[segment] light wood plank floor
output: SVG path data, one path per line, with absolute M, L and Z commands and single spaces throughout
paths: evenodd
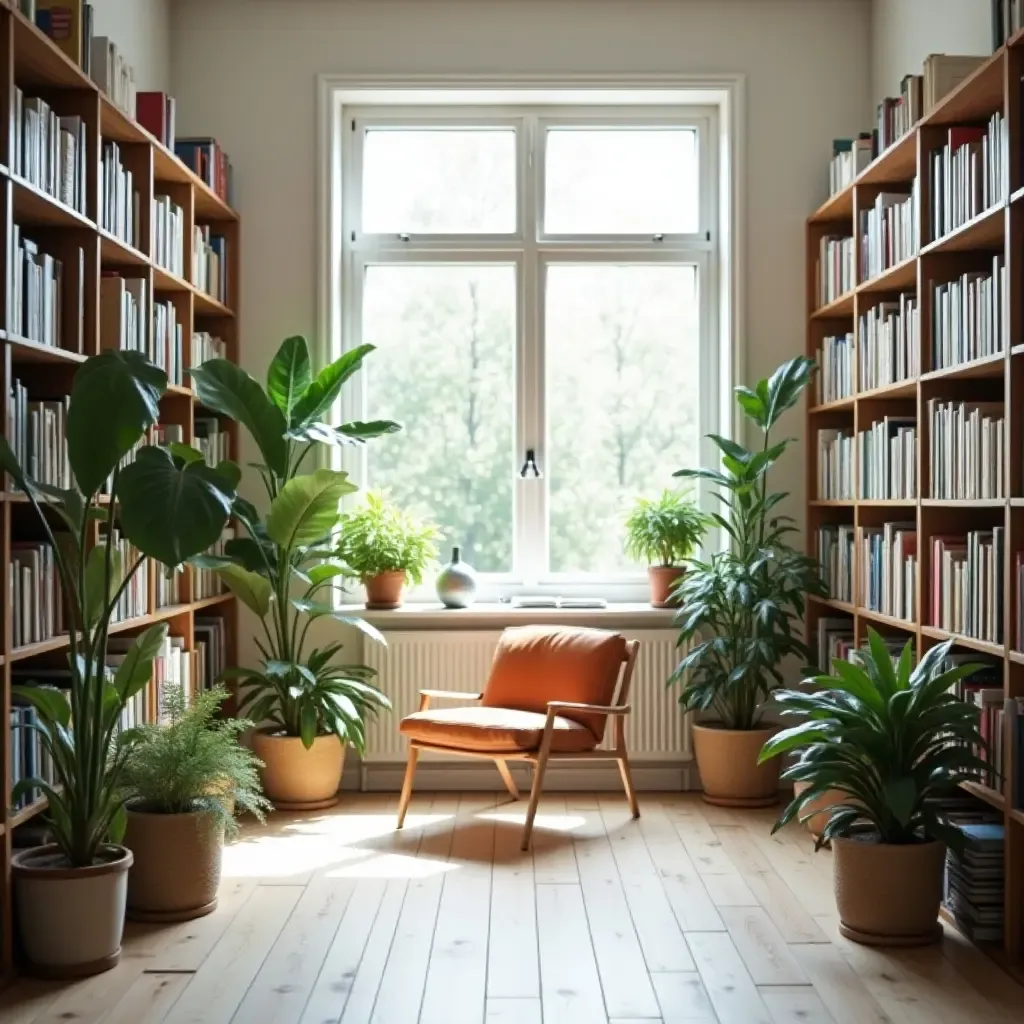
M 542 802 L 532 855 L 518 852 L 523 807 L 488 795 L 418 794 L 402 833 L 393 831 L 394 797 L 352 796 L 330 814 L 276 815 L 266 826 L 250 827 L 227 849 L 220 907 L 207 919 L 159 928 L 128 925 L 121 965 L 105 975 L 64 985 L 22 980 L 0 996 L 2 1024 L 58 1022 L 121 1024 L 610 1024 L 705 1022 L 732 1024 L 973 1024 L 1024 1020 L 1024 990 L 950 928 L 940 946 L 914 951 L 880 951 L 851 944 L 837 935 L 829 853 L 813 854 L 810 838 L 796 828 L 772 838 L 770 812 L 716 810 L 692 795 L 643 795 L 641 821 L 633 822 L 617 794 L 551 794 Z

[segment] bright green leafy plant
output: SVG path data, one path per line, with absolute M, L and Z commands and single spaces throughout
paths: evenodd
M 802 722 L 775 735 L 763 748 L 760 761 L 799 750 L 802 758 L 783 772 L 781 778 L 810 783 L 787 807 L 775 827 L 775 831 L 796 818 L 806 820 L 805 808 L 830 790 L 846 796 L 828 807 L 829 822 L 817 841 L 818 846 L 832 838 L 863 834 L 886 844 L 904 845 L 934 839 L 956 847 L 960 833 L 950 826 L 937 801 L 956 794 L 961 782 L 973 780 L 990 766 L 977 754 L 988 747 L 981 735 L 979 708 L 954 696 L 955 683 L 980 669 L 980 665 L 965 665 L 943 671 L 953 640 L 931 647 L 915 668 L 910 640 L 896 663 L 881 637 L 869 629 L 869 650 L 858 653 L 860 665 L 834 659 L 834 673 L 807 680 L 816 689 L 777 691 L 776 698 L 786 716 L 800 716 Z
M 641 498 L 637 499 L 625 521 L 626 532 L 625 549 L 629 558 L 651 565 L 666 567 L 679 566 L 692 555 L 700 543 L 711 521 L 688 496 L 678 491 L 667 489 L 655 499 Z
M 783 683 L 782 662 L 793 654 L 808 662 L 810 653 L 800 637 L 805 593 L 825 594 L 820 565 L 791 547 L 785 539 L 795 532 L 792 519 L 776 510 L 788 494 L 768 491 L 768 475 L 793 440 L 773 441 L 771 434 L 781 415 L 796 404 L 810 380 L 815 364 L 802 356 L 784 364 L 770 378 L 761 380 L 754 389 L 736 387 L 736 399 L 750 424 L 761 432 L 761 444 L 755 449 L 714 434 L 708 435 L 721 452 L 721 470 L 689 469 L 676 472 L 675 477 L 707 479 L 717 486 L 724 513 L 712 513 L 713 520 L 727 534 L 728 546 L 705 562 L 691 560 L 676 593 L 682 607 L 678 645 L 689 648 L 672 677 L 673 682 L 686 682 L 679 701 L 688 710 L 713 710 L 727 729 L 746 730 L 757 728 L 764 704 L 772 690 Z
M 357 372 L 373 346 L 355 348 L 314 375 L 305 339 L 293 336 L 283 342 L 269 367 L 266 390 L 246 372 L 226 360 L 214 359 L 190 372 L 201 403 L 247 428 L 262 456 L 257 466 L 270 503 L 265 519 L 250 502 L 237 498 L 233 511 L 248 535 L 227 542 L 225 558 L 199 558 L 195 564 L 215 570 L 239 599 L 259 617 L 262 634 L 255 639 L 264 661 L 258 668 L 239 668 L 226 674 L 242 686 L 239 710 L 258 722 L 267 722 L 310 748 L 318 735 L 333 734 L 363 751 L 366 718 L 390 703 L 372 683 L 373 670 L 336 660 L 343 646 L 339 641 L 307 650 L 307 635 L 313 621 L 327 617 L 355 627 L 381 643 L 384 638 L 369 623 L 338 611 L 332 599 L 334 587 L 352 573 L 337 552 L 341 498 L 358 490 L 345 472 L 322 468 L 303 474 L 299 469 L 317 448 L 358 445 L 401 428 L 391 421 L 356 422 L 333 426 L 326 422 L 345 382 Z
M 73 486 L 65 491 L 38 483 L 24 472 L 6 441 L 0 438 L 0 466 L 27 495 L 52 551 L 70 621 L 70 685 L 67 692 L 47 687 L 17 686 L 12 691 L 36 708 L 40 741 L 53 762 L 57 785 L 35 778 L 22 780 L 14 789 L 13 800 L 37 788 L 48 797 L 47 818 L 60 851 L 74 868 L 93 865 L 104 842 L 119 840 L 124 831 L 123 778 L 126 762 L 141 735 L 137 729 L 120 730 L 121 710 L 151 679 L 153 661 L 167 633 L 167 624 L 154 625 L 137 637 L 115 672 L 106 667 L 106 650 L 110 623 L 120 597 L 147 556 L 173 568 L 217 542 L 230 514 L 239 472 L 233 464 L 223 463 L 215 469 L 157 446 L 142 446 L 131 463 L 121 469 L 121 462 L 159 418 L 159 399 L 167 386 L 166 374 L 133 351 L 106 351 L 87 360 L 75 374 L 66 429 Z M 95 524 L 113 514 L 121 534 L 140 552 L 132 566 L 122 565 L 118 549 L 103 542 L 90 545 Z M 98 500 L 105 490 L 110 502 Z

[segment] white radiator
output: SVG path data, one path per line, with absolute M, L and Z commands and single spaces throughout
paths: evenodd
M 500 631 L 466 631 L 386 631 L 387 648 L 377 644 L 364 644 L 364 661 L 379 672 L 377 683 L 393 703 L 394 713 L 381 715 L 368 726 L 364 765 L 404 763 L 408 748 L 397 727 L 400 718 L 419 709 L 419 689 L 426 688 L 480 693 L 487 679 Z M 623 630 L 625 636 L 641 641 L 630 694 L 631 712 L 627 719 L 627 740 L 631 761 L 639 765 L 644 762 L 675 763 L 691 760 L 689 724 L 677 705 L 678 688 L 667 689 L 666 681 L 678 662 L 674 630 Z M 604 746 L 610 746 L 612 730 L 608 729 Z

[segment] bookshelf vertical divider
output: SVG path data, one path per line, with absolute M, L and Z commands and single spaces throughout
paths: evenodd
M 111 102 L 81 70 L 17 10 L 0 0 L 0 104 L 7 128 L 0 135 L 0 265 L 4 270 L 0 295 L 0 395 L 4 401 L 3 431 L 7 434 L 13 381 L 20 379 L 40 397 L 55 398 L 69 393 L 74 371 L 83 359 L 111 343 L 101 336 L 100 289 L 105 271 L 147 282 L 145 305 L 139 314 L 148 338 L 156 302 L 172 302 L 182 330 L 182 366 L 191 368 L 192 333 L 203 330 L 225 342 L 227 359 L 240 361 L 238 215 L 171 152 Z M 0 784 L 3 794 L 0 895 L 0 987 L 16 974 L 11 875 L 13 832 L 45 809 L 45 800 L 15 809 L 12 805 L 12 684 L 16 668 L 32 668 L 40 657 L 61 658 L 67 650 L 67 634 L 24 647 L 12 647 L 12 542 L 30 525 L 31 511 L 23 495 L 8 489 L 0 491 L 0 603 L 3 607 L 0 659 L 3 719 L 0 723 Z M 86 127 L 85 214 L 69 207 L 21 177 L 14 161 L 15 87 L 29 95 L 44 95 L 58 112 L 79 114 Z M 79 301 L 82 315 L 62 317 L 60 348 L 37 344 L 9 330 L 13 283 L 14 227 L 37 239 L 50 255 L 84 251 L 84 271 L 77 286 L 64 277 L 66 311 Z M 157 566 L 150 561 L 145 615 L 115 624 L 111 634 L 131 635 L 156 622 L 168 622 L 171 636 L 182 637 L 185 651 L 196 651 L 196 615 L 222 620 L 224 662 L 237 661 L 237 603 L 229 593 L 198 599 L 191 568 L 182 572 L 174 604 L 157 607 Z M 139 221 L 134 248 L 100 227 L 100 159 L 103 140 L 116 140 L 139 193 Z M 211 224 L 227 239 L 226 294 L 218 302 L 191 282 L 192 225 Z M 156 261 L 151 201 L 158 192 L 173 195 L 184 210 L 184 273 L 180 276 L 161 269 Z M 160 422 L 180 426 L 186 444 L 196 441 L 196 415 L 213 416 L 199 407 L 187 377 L 161 399 Z M 237 457 L 239 441 L 235 424 L 220 419 L 218 429 L 227 434 L 231 457 Z M 156 680 L 149 685 L 149 709 L 155 709 Z M 81 320 L 82 354 L 74 335 Z
M 1001 663 L 1004 698 L 1024 698 L 1024 639 L 1017 635 L 1016 555 L 1024 550 L 1024 138 L 1022 84 L 1024 33 L 1019 33 L 993 55 L 905 135 L 877 157 L 849 186 L 829 198 L 807 221 L 807 354 L 816 359 L 826 336 L 853 333 L 852 395 L 828 402 L 807 398 L 807 554 L 817 558 L 818 529 L 827 525 L 853 526 L 852 602 L 814 599 L 808 602 L 807 633 L 813 648 L 822 618 L 847 620 L 856 647 L 865 642 L 869 626 L 889 637 L 911 639 L 917 656 L 951 636 L 932 623 L 931 537 L 1005 527 L 1002 572 L 1002 645 L 958 634 L 955 639 L 959 653 L 981 652 Z M 1004 409 L 1004 475 L 1005 499 L 931 500 L 931 426 L 926 412 L 931 398 L 1001 401 Z M 1005 198 L 954 231 L 931 239 L 929 162 L 933 151 L 943 145 L 952 126 L 984 125 L 996 111 L 1006 118 L 1009 187 Z M 1007 285 L 1002 312 L 1006 333 L 1003 353 L 938 370 L 932 366 L 933 286 L 990 264 L 997 253 L 1005 259 Z M 1003 743 L 1004 778 L 998 790 L 973 782 L 963 788 L 1001 814 L 1005 830 L 1004 929 L 1002 942 L 981 945 L 1008 970 L 1024 979 L 1024 810 L 1013 806 L 1014 749 L 1007 735 Z M 913 621 L 903 621 L 865 607 L 860 530 L 902 520 L 916 523 L 917 566 Z M 859 378 L 862 351 L 861 314 L 902 293 L 916 293 L 919 313 L 918 375 L 868 392 Z M 856 436 L 886 415 L 915 416 L 917 433 L 917 491 L 914 500 L 882 501 L 861 498 Z M 880 191 L 906 191 L 916 176 L 918 192 L 916 256 L 869 279 L 861 257 L 860 211 L 871 206 Z M 818 495 L 819 459 L 818 430 L 838 428 L 853 433 L 853 497 L 848 500 L 824 500 Z M 820 305 L 818 269 L 821 239 L 829 235 L 854 237 L 854 288 L 825 306 Z

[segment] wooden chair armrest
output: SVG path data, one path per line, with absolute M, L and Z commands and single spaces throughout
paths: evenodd
M 475 693 L 429 689 L 421 689 L 419 692 L 421 697 L 444 699 L 465 700 L 480 700 L 482 697 L 482 693 Z
M 627 715 L 631 709 L 630 705 L 604 706 L 576 702 L 556 701 L 551 701 L 547 703 L 548 712 L 557 712 L 566 710 L 579 711 L 611 715 Z

